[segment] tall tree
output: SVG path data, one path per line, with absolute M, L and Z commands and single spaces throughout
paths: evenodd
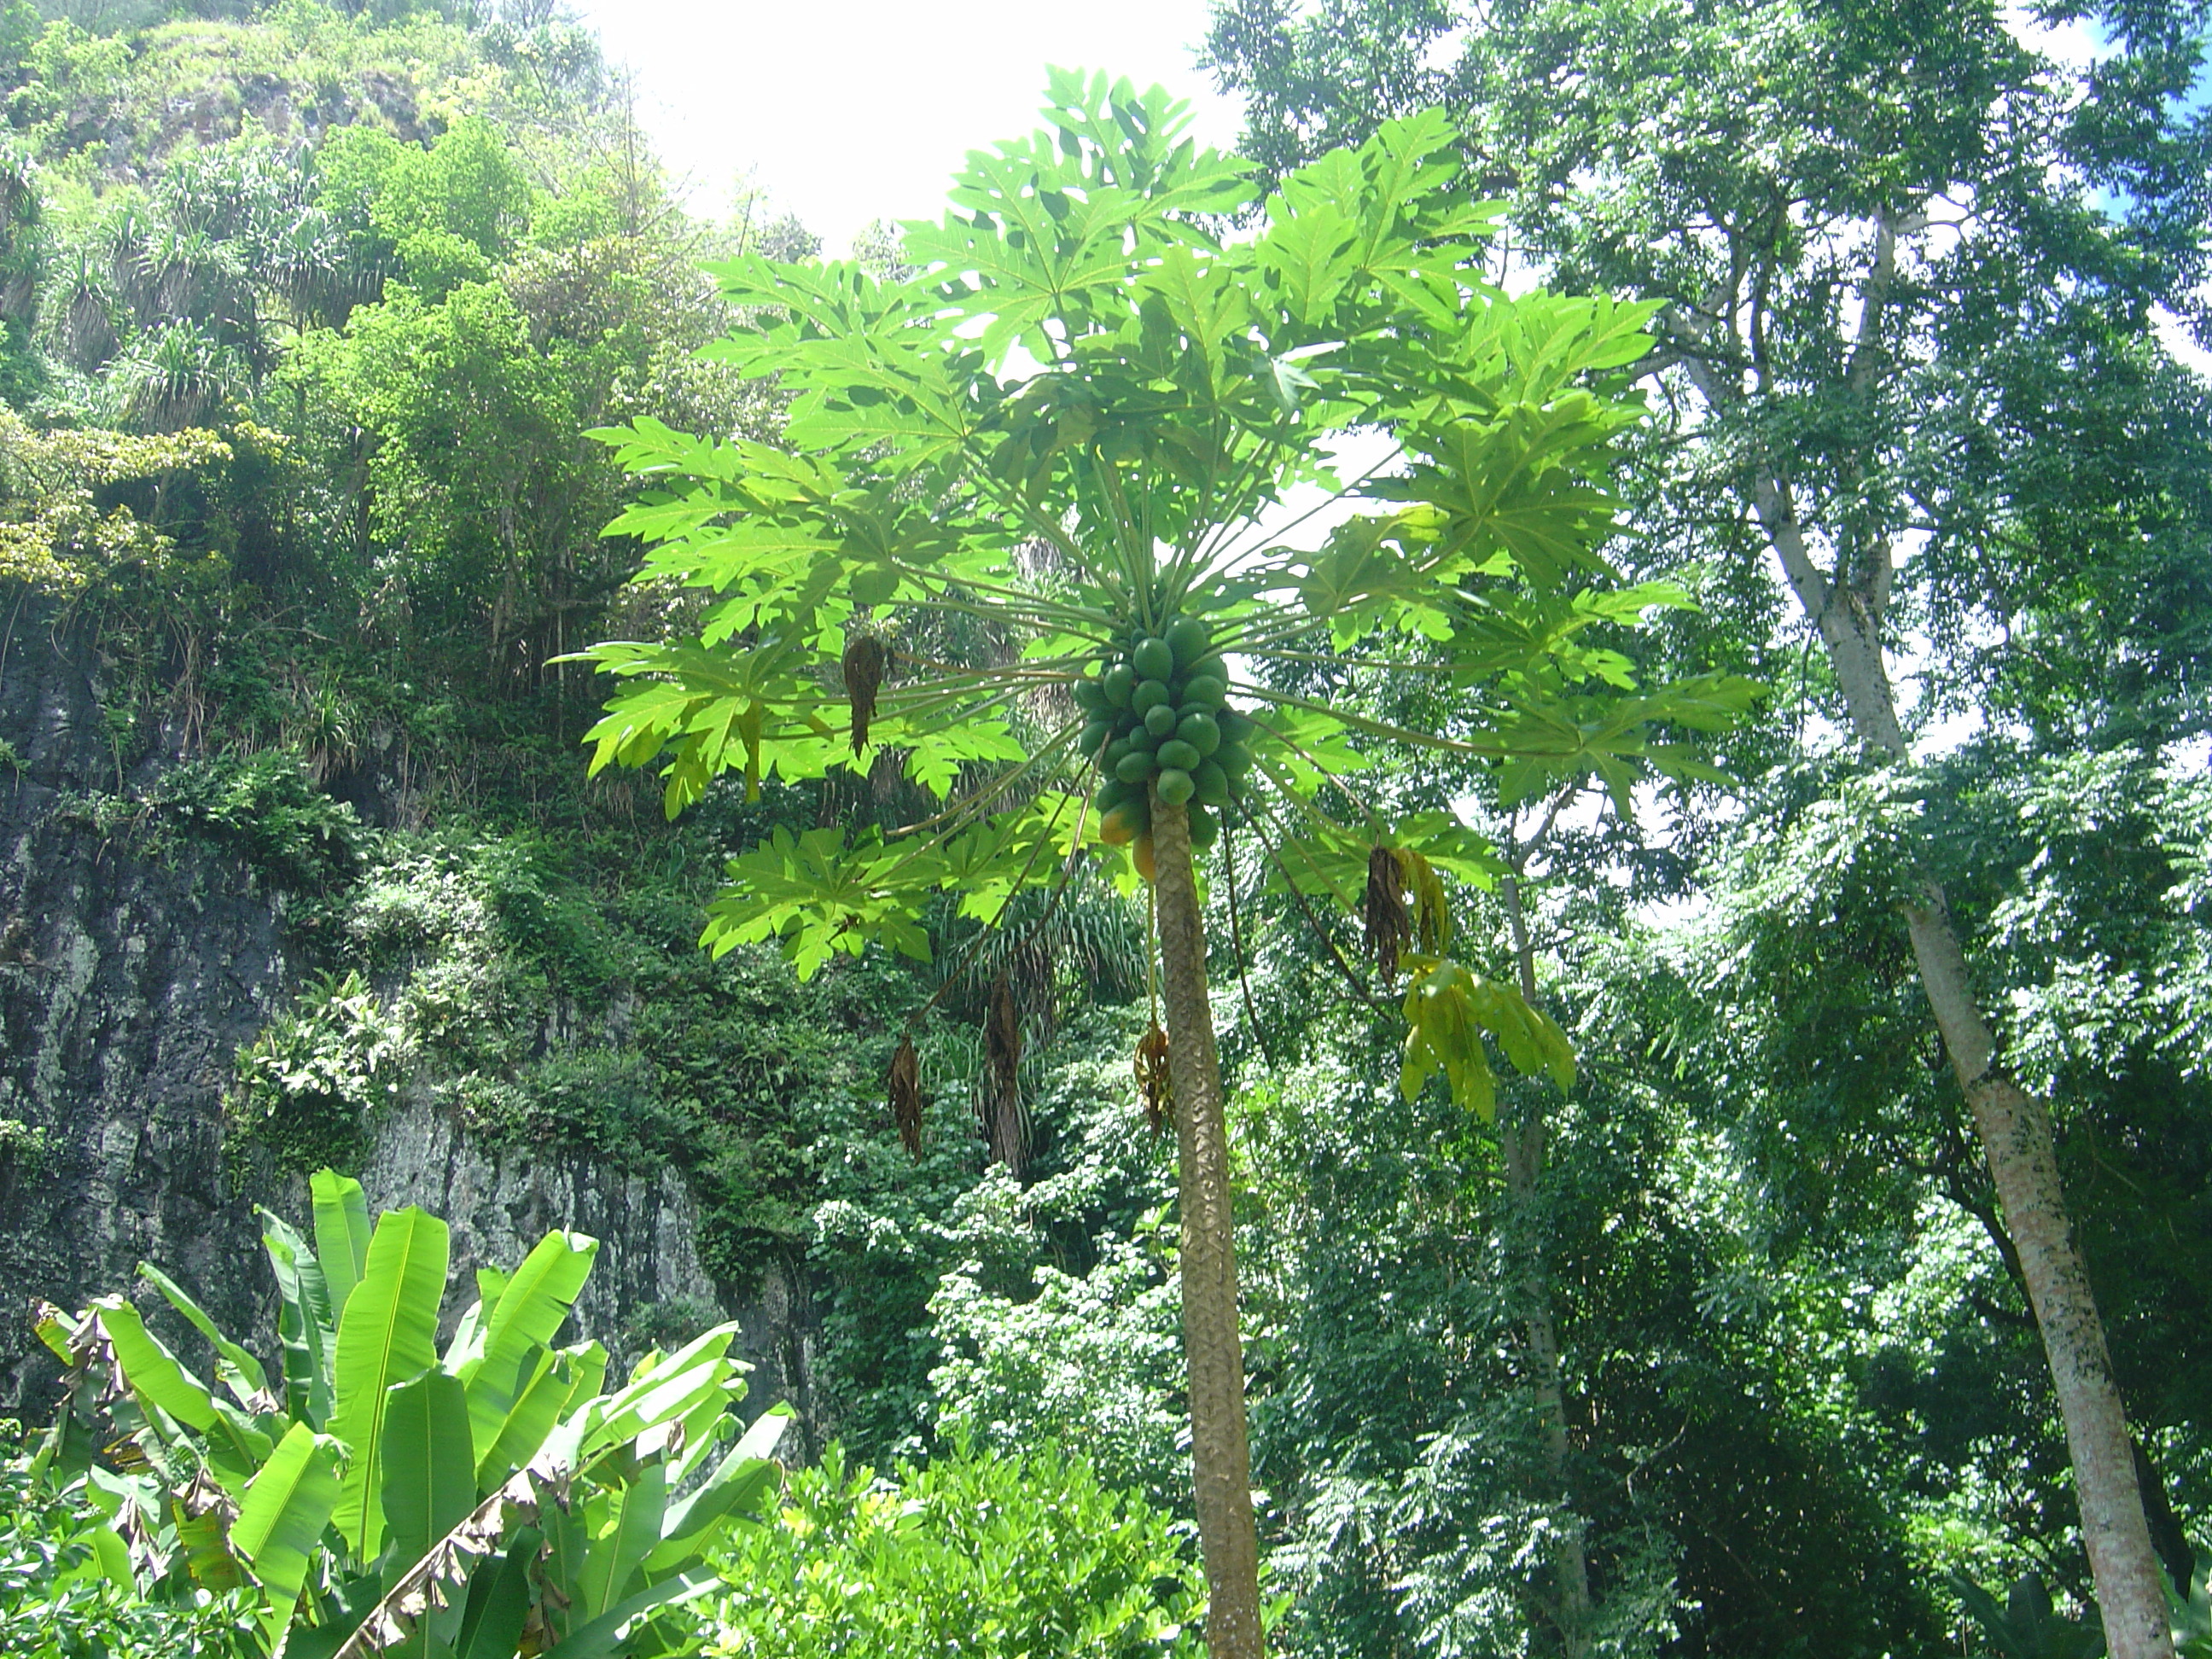
M 2148 331 L 2157 307 L 2202 323 L 2212 125 L 2181 104 L 2202 60 L 2197 0 L 2044 9 L 2044 23 L 2093 22 L 2106 41 L 2094 62 L 2069 62 L 2020 37 L 1996 4 L 1684 3 L 1682 0 L 1500 0 L 1478 9 L 1431 0 L 1334 0 L 1308 18 L 1277 0 L 1235 0 L 1218 8 L 1209 51 L 1223 78 L 1252 94 L 1249 144 L 1268 167 L 1285 167 L 1403 107 L 1448 97 L 1484 190 L 1506 196 L 1523 256 L 1561 283 L 1664 301 L 1665 387 L 1683 442 L 1661 465 L 1677 507 L 1717 486 L 1741 507 L 1690 526 L 1693 555 L 1773 563 L 1822 647 L 1833 700 L 1871 765 L 1910 768 L 1914 723 L 1938 704 L 1902 697 L 1899 656 L 1918 649 L 1964 660 L 1951 630 L 1977 627 L 2013 640 L 2069 631 L 2043 600 L 2115 558 L 2139 570 L 2176 520 L 2173 454 L 2158 442 L 2177 385 Z M 2084 1534 L 2115 1659 L 2168 1654 L 2164 1596 L 2105 1337 L 2060 1184 L 2050 1103 L 2008 1072 L 1944 886 L 1924 869 L 1898 902 L 1923 990 L 1976 1127 L 2044 1341 L 2076 1474 Z M 2127 613 L 2117 584 L 2104 593 L 2103 648 L 2171 653 L 2172 631 L 2156 614 Z M 2062 446 L 2079 441 L 2124 465 L 2059 474 Z
M 819 780 L 875 744 L 948 805 L 889 840 L 834 829 L 779 835 L 730 866 L 732 884 L 714 908 L 707 941 L 718 947 L 779 938 L 805 973 L 873 939 L 926 954 L 922 915 L 941 893 L 995 924 L 1015 892 L 1060 878 L 1094 845 L 1131 844 L 1135 870 L 1154 882 L 1176 1134 L 1183 1310 L 1197 1513 L 1209 1587 L 1208 1644 L 1217 1656 L 1261 1651 L 1229 1164 L 1196 858 L 1232 807 L 1255 825 L 1281 813 L 1270 838 L 1294 879 L 1351 907 L 1388 841 L 1423 867 L 1487 871 L 1482 846 L 1447 818 L 1387 825 L 1326 787 L 1368 765 L 1373 739 L 1513 762 L 1526 788 L 1595 769 L 1625 790 L 1647 769 L 1685 762 L 1647 729 L 1656 720 L 1711 724 L 1741 705 L 1741 687 L 1702 680 L 1639 696 L 1589 636 L 1633 623 L 1654 596 L 1607 592 L 1611 440 L 1635 418 L 1616 372 L 1644 355 L 1646 309 L 1538 294 L 1508 300 L 1485 282 L 1486 216 L 1469 209 L 1446 122 L 1411 117 L 1296 173 L 1262 205 L 1243 168 L 1183 137 L 1187 117 L 1159 91 L 1055 73 L 1048 131 L 975 155 L 941 222 L 909 226 L 895 278 L 850 264 L 750 258 L 723 267 L 724 295 L 750 325 L 714 349 L 794 395 L 786 448 L 691 438 L 645 420 L 609 434 L 626 465 L 665 487 L 615 522 L 655 544 L 639 580 L 709 591 L 702 628 L 671 645 L 607 642 L 588 655 L 629 682 L 592 733 L 596 767 L 667 757 L 672 815 L 720 775 Z M 1486 1115 L 1492 1099 L 1486 1032 L 1520 1069 L 1571 1072 L 1565 1036 L 1508 981 L 1450 962 L 1438 906 L 1423 902 L 1405 1085 L 1439 1073 Z M 1321 663 L 1337 673 L 1448 672 L 1460 690 L 1468 736 L 1424 734 L 1269 678 L 1268 663 Z M 1300 483 L 1376 508 L 1306 537 L 1267 516 Z M 923 647 L 931 617 L 973 616 L 1008 643 L 993 660 L 938 660 Z M 1389 460 L 1346 486 L 1332 472 L 1333 446 L 1350 428 L 1395 441 Z M 903 1044 L 890 1077 L 902 1121 L 919 1112 L 920 1077 Z M 1256 234 L 1224 241 L 1215 216 L 1258 207 Z M 825 718 L 841 672 L 850 710 Z

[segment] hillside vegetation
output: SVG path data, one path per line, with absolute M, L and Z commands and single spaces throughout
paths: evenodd
M 1241 1401 L 1269 1650 L 1311 1655 L 1668 1655 L 1671 1659 L 2211 1651 L 2203 1517 L 2212 1512 L 2212 392 L 2162 342 L 2209 328 L 2203 9 L 2166 1 L 2085 12 L 2106 55 L 2084 66 L 2041 51 L 1990 5 L 1194 5 L 1188 34 L 1249 100 L 1242 159 L 1178 148 L 1164 95 L 1056 73 L 1036 145 L 974 159 L 942 223 L 885 227 L 828 264 L 804 226 L 757 195 L 725 204 L 672 180 L 636 125 L 623 77 L 553 9 L 319 1 L 0 11 L 0 661 L 88 663 L 111 758 L 98 787 L 72 787 L 52 821 L 118 868 L 210 852 L 272 907 L 290 977 L 222 1079 L 223 1203 L 341 1192 L 403 1105 L 524 1164 L 674 1173 L 720 1304 L 626 1308 L 614 1353 L 560 1350 L 577 1411 L 750 1309 L 765 1276 L 802 1288 L 804 1414 L 765 1496 L 684 1559 L 684 1597 L 605 1651 L 1219 1654 L 1228 1604 L 1218 1497 L 1205 1499 L 1223 1397 Z M 267 1369 L 262 1396 L 152 1281 L 96 1286 L 141 1310 L 191 1376 L 103 1392 L 89 1315 L 58 1342 L 52 1393 L 0 1470 L 0 1654 L 331 1650 L 397 1570 L 372 1538 L 319 1534 L 273 1579 L 195 1528 L 233 1417 L 366 1483 L 367 1454 L 269 1382 L 313 1335 L 310 1304 L 234 1334 Z M 0 1096 L 0 1198 L 90 1167 L 68 1113 Z M 606 1454 L 580 1523 L 605 1540 L 630 1495 L 687 1480 L 683 1435 Z M 1274 504 L 1333 476 L 1316 434 L 1388 431 L 1372 489 L 1312 527 Z M 1241 1397 L 1214 1389 L 1186 1310 L 1229 1274 Z M 0 972 L 28 975 L 39 919 L 0 871 Z M 464 1368 L 453 1322 L 505 1277 L 416 1297 Z M 1218 1109 L 1218 1206 L 1203 1219 L 1193 1119 Z M 2035 1142 L 2049 1178 L 2032 1193 L 2006 1147 Z

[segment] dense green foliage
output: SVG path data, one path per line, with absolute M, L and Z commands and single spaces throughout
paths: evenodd
M 1692 803 L 1664 840 L 1594 835 L 1551 863 L 1565 885 L 1599 873 L 1691 912 L 1661 930 L 1619 905 L 1554 899 L 1561 990 L 1611 1033 L 1640 1115 L 1659 1109 L 1716 1256 L 1663 1341 L 1715 1327 L 1765 1374 L 1762 1419 L 1796 1419 L 1831 1468 L 1864 1468 L 1888 1522 L 1848 1551 L 1787 1550 L 1788 1601 L 1715 1595 L 1698 1558 L 1756 1559 L 1703 1505 L 1678 1510 L 1688 1642 L 1732 1648 L 1731 1621 L 1826 1603 L 1825 1634 L 1768 1626 L 1753 1650 L 1912 1629 L 1951 1569 L 2002 1583 L 2025 1567 L 2086 1593 L 2057 1426 L 2010 1239 L 1918 988 L 1899 908 L 1941 883 L 2008 1073 L 2055 1101 L 2061 1168 L 2139 1440 L 2154 1541 L 2176 1580 L 2191 1576 L 2190 1522 L 2203 1504 L 2202 1419 L 2173 1396 L 2202 1305 L 2203 902 L 2194 895 L 2208 546 L 2207 394 L 2148 325 L 2160 303 L 2202 335 L 2208 125 L 2186 99 L 2203 64 L 2201 7 L 2054 8 L 2100 31 L 2094 62 L 2067 56 L 2000 9 L 1521 3 L 1474 9 L 1358 0 L 1306 13 L 1261 1 L 1217 7 L 1209 50 L 1227 78 L 1252 93 L 1250 148 L 1272 170 L 1365 131 L 1391 110 L 1446 101 L 1534 267 L 1553 278 L 1659 298 L 1669 365 L 1654 384 L 1668 413 L 1628 476 L 1642 570 L 1685 580 L 1708 605 L 1675 637 L 1742 663 L 1777 688 L 1783 718 L 1742 727 L 1729 742 L 1746 794 Z M 1592 1459 L 1643 1443 L 1605 1364 L 1608 1323 L 1565 1327 Z M 1834 665 L 1864 641 L 1897 665 L 1899 735 Z M 1557 1286 L 1602 1283 L 1611 1249 L 1557 1218 Z M 1629 953 L 1590 949 L 1589 929 L 1650 940 Z M 1601 1515 L 1603 1487 L 1577 1482 L 1579 1504 Z M 1638 1483 L 1664 1488 L 1671 1450 Z
M 1386 654 L 1323 624 L 1241 655 L 1224 707 L 1328 705 L 1355 724 L 1310 765 L 1316 720 L 1251 740 L 1329 823 L 1228 830 L 1205 854 L 1262 1534 L 1282 1642 L 1310 1656 L 1588 1652 L 1764 1659 L 2081 1651 L 2092 1618 L 2064 1437 L 1960 1093 L 1942 1067 L 1895 904 L 1933 873 L 1971 942 L 2008 1066 L 2058 1104 L 2059 1153 L 2177 1578 L 2199 1574 L 2212 1480 L 2212 824 L 2203 664 L 2212 635 L 2212 398 L 2160 343 L 2162 302 L 2185 326 L 2206 240 L 2198 9 L 2104 9 L 2093 65 L 2051 58 L 1995 8 L 1369 0 L 1216 8 L 1211 52 L 1253 100 L 1247 145 L 1267 180 L 1440 103 L 1515 257 L 1562 290 L 1656 304 L 1646 437 L 1613 432 L 1620 581 L 1588 568 L 1576 714 L 1603 746 L 1600 702 L 1717 667 L 1759 680 L 1768 701 L 1711 740 L 1733 788 L 1679 750 L 1670 783 L 1615 803 L 1393 733 L 1468 744 L 1486 719 L 1406 633 Z M 180 866 L 211 850 L 272 898 L 304 972 L 236 1057 L 228 1157 L 240 1195 L 373 1140 L 383 1113 L 427 1104 L 514 1153 L 675 1170 L 700 1201 L 702 1258 L 731 1306 L 773 1268 L 808 1320 L 810 1450 L 842 1439 L 853 1462 L 794 1474 L 781 1517 L 734 1539 L 698 1639 L 735 1654 L 829 1650 L 829 1604 L 886 1653 L 968 1610 L 1019 1645 L 1032 1629 L 1125 1626 L 1125 1650 L 1176 1650 L 1194 1593 L 1171 1144 L 1146 1127 L 1132 1048 L 1150 1024 L 1146 915 L 1111 880 L 902 896 L 903 957 L 855 931 L 801 982 L 735 876 L 812 839 L 879 851 L 990 757 L 903 731 L 885 685 L 874 750 L 853 757 L 844 709 L 740 777 L 683 781 L 696 804 L 664 823 L 659 789 L 614 771 L 587 783 L 575 744 L 609 684 L 555 659 L 596 639 L 696 639 L 720 599 L 667 579 L 665 476 L 626 472 L 655 434 L 719 434 L 758 468 L 860 428 L 869 401 L 753 380 L 697 353 L 737 322 L 775 325 L 774 283 L 842 284 L 856 317 L 916 284 L 915 260 L 806 264 L 811 245 L 754 204 L 710 223 L 671 201 L 596 48 L 561 24 L 389 6 L 117 8 L 82 25 L 0 14 L 0 653 L 68 629 L 100 665 L 99 738 L 113 767 L 60 810 L 105 857 Z M 1356 901 L 1376 823 L 1425 823 L 1455 952 L 1534 1001 L 1571 1042 L 1575 1087 L 1519 1078 L 1502 1049 L 1494 1124 L 1445 1081 L 1401 1089 L 1405 983 L 1389 984 L 1331 887 Z M 130 1592 L 102 1565 L 94 1478 L 0 1472 L 0 1651 L 35 1618 L 63 1654 L 252 1650 L 251 1595 Z M 1838 685 L 1776 576 L 1750 490 L 1775 455 L 1829 571 L 1878 594 L 1912 759 L 1878 764 L 1852 749 Z M 814 598 L 899 651 L 993 672 L 1018 643 L 955 606 L 942 565 L 890 542 Z M 990 432 L 1023 435 L 999 476 L 1046 480 L 1101 443 L 1068 400 L 1011 377 Z M 1326 393 L 1329 359 L 1249 349 L 1265 422 Z M 1031 750 L 1093 724 L 1057 693 L 981 711 Z M 917 1159 L 882 1097 L 904 1021 L 928 1104 Z M 1856 356 L 1884 206 L 1904 253 L 1875 343 Z M 50 1169 L 64 1127 L 0 1117 L 0 1172 Z M 635 1310 L 637 1351 L 685 1342 L 720 1316 L 703 1306 Z M 1206 714 L 1198 662 L 1163 678 L 1176 730 Z M 836 704 L 838 638 L 781 705 Z M 1547 1423 L 1537 1324 L 1559 1345 L 1564 1449 Z M 1081 602 L 1051 559 L 1019 579 L 1054 605 Z M 1079 656 L 1131 655 L 1129 630 L 1097 632 Z M 1571 1540 L 1592 1607 L 1565 1607 Z
M 123 1659 L 167 1653 L 189 1653 L 222 1659 L 255 1652 L 249 1601 L 240 1591 L 211 1594 L 179 1604 L 152 1599 L 109 1577 L 103 1565 L 100 1536 L 107 1528 L 106 1517 L 87 1499 L 82 1480 L 59 1489 L 34 1467 L 33 1452 L 11 1422 L 0 1427 L 0 1654 L 16 1659 Z
M 720 271 L 738 325 L 709 352 L 793 397 L 779 445 L 685 434 L 643 418 L 604 435 L 656 488 L 611 525 L 649 544 L 635 586 L 711 595 L 695 636 L 599 643 L 583 656 L 624 683 L 591 733 L 594 767 L 660 763 L 672 818 L 725 773 L 798 782 L 871 768 L 886 750 L 942 809 L 892 834 L 842 827 L 774 837 L 734 859 L 704 939 L 716 951 L 775 939 L 805 977 L 876 942 L 927 961 L 924 915 L 943 894 L 1000 930 L 1025 887 L 1069 884 L 1094 847 L 1123 845 L 1152 896 L 1166 1030 L 1145 1037 L 1147 1106 L 1177 1133 L 1179 1258 L 1196 1516 L 1208 1580 L 1208 1650 L 1217 1659 L 1256 1659 L 1263 1649 L 1227 1141 L 1194 866 L 1234 817 L 1260 838 L 1297 901 L 1358 913 L 1385 984 L 1406 970 L 1403 1093 L 1440 1077 L 1462 1107 L 1495 1121 L 1494 1050 L 1522 1074 L 1572 1083 L 1572 1047 L 1520 979 L 1457 955 L 1447 872 L 1486 884 L 1498 871 L 1486 842 L 1439 811 L 1389 812 L 1356 787 L 1382 757 L 1415 753 L 1485 770 L 1510 805 L 1598 779 L 1624 812 L 1639 780 L 1718 777 L 1683 739 L 1740 714 L 1753 688 L 1723 673 L 1649 685 L 1618 642 L 1646 611 L 1687 601 L 1672 586 L 1624 584 L 1600 551 L 1617 529 L 1605 473 L 1613 440 L 1639 412 L 1622 382 L 1649 347 L 1642 307 L 1493 286 L 1488 226 L 1438 111 L 1419 112 L 1293 172 L 1261 200 L 1242 167 L 1185 137 L 1188 116 L 1158 91 L 1054 71 L 1042 131 L 969 159 L 941 223 L 909 225 L 891 278 L 855 264 L 739 259 Z M 1368 712 L 1397 680 L 1428 678 L 1453 693 L 1448 718 L 1393 724 Z M 941 617 L 980 619 L 994 648 L 951 661 L 919 630 Z M 1346 511 L 1310 535 L 1269 523 L 1303 484 Z M 921 1115 L 914 1049 L 902 1042 L 889 1074 L 891 1101 L 911 1141 Z M 1340 483 L 1337 449 L 1356 437 L 1389 448 L 1364 474 Z M 1003 1073 L 1015 1049 L 1002 980 L 987 1031 Z M 821 690 L 834 665 L 847 693 L 842 741 Z M 1224 242 L 1212 227 L 1249 209 L 1248 235 Z
M 1005 1456 L 975 1458 L 956 1444 L 924 1468 L 902 1462 L 885 1480 L 830 1448 L 819 1467 L 792 1476 L 780 1516 L 738 1536 L 721 1565 L 726 1593 L 713 1601 L 698 1651 L 721 1659 L 805 1659 L 860 1653 L 903 1659 L 957 1652 L 1000 1659 L 1082 1655 L 1118 1659 L 1201 1652 L 1194 1624 L 1203 1601 L 1187 1547 L 1160 1513 L 1101 1486 L 1080 1457 L 1048 1443 Z

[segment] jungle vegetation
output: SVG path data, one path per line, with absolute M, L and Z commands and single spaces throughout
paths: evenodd
M 939 219 L 879 228 L 842 259 L 758 198 L 706 212 L 659 168 L 594 40 L 547 7 L 225 5 L 33 9 L 0 13 L 0 654 L 90 645 L 115 781 L 63 809 L 122 858 L 218 844 L 271 896 L 309 978 L 236 1058 L 230 1136 L 240 1171 L 315 1173 L 313 1215 L 269 1220 L 278 1330 L 222 1333 L 161 1270 L 47 1321 L 69 1401 L 0 1468 L 0 1652 L 278 1651 L 584 1652 L 1829 1656 L 2208 1652 L 2212 1304 L 2212 386 L 2173 348 L 2212 340 L 2212 125 L 2193 0 L 2043 7 L 1595 0 L 1219 0 L 1189 32 L 1249 120 L 1237 154 L 1203 151 L 1142 82 L 1053 70 L 1038 135 L 982 134 Z M 823 1331 L 802 1414 L 740 1397 L 717 1309 L 647 1308 L 611 1346 L 561 1337 L 593 1244 L 573 1233 L 450 1292 L 437 1217 L 368 1214 L 348 1170 L 400 1097 L 430 1100 L 483 1138 L 679 1173 L 700 1203 L 702 1258 L 733 1306 L 772 1266 L 818 1299 Z M 68 1126 L 1 1121 L 0 1159 L 65 1159 Z

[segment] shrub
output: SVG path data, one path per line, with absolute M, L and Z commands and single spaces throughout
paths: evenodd
M 148 1600 L 127 1584 L 128 1547 L 86 1499 L 83 1480 L 56 1489 L 41 1479 L 14 1422 L 0 1421 L 0 1655 L 9 1659 L 108 1659 L 108 1656 L 192 1655 L 212 1659 L 255 1651 L 249 1600 L 240 1593 L 217 1595 L 188 1589 L 179 1601 Z M 112 1558 L 124 1556 L 118 1570 Z
M 682 1120 L 663 1102 L 656 1068 L 647 1056 L 631 1049 L 583 1048 L 556 1051 L 526 1067 L 512 1084 L 471 1076 L 454 1088 L 471 1127 L 489 1138 L 530 1146 L 567 1146 L 588 1150 L 617 1167 L 655 1168 L 678 1147 Z
M 343 886 L 354 878 L 374 837 L 349 805 L 334 801 L 319 789 L 291 756 L 274 750 L 247 756 L 222 755 L 179 765 L 164 775 L 144 802 L 157 834 L 163 829 L 199 836 L 234 848 L 277 888 L 319 895 Z
M 357 1163 L 365 1152 L 366 1115 L 398 1092 L 398 1070 L 408 1048 L 403 1030 L 386 1013 L 375 992 L 358 972 L 318 975 L 295 1001 L 239 1052 L 235 1061 L 248 1133 L 270 1147 L 280 1165 L 304 1171 L 325 1162 Z
M 1039 1265 L 1028 1300 L 993 1295 L 969 1264 L 946 1276 L 929 1306 L 946 1357 L 929 1377 L 938 1401 L 939 1432 L 970 1434 L 982 1445 L 1000 1449 L 1052 1437 L 1084 1445 L 1102 1472 L 1118 1484 L 1142 1490 L 1156 1503 L 1177 1504 L 1188 1481 L 1188 1419 L 1175 1374 L 1181 1353 L 1179 1290 L 1136 1243 L 1117 1246 L 1082 1278 Z
M 1195 1622 L 1201 1607 L 1200 1581 L 1184 1537 L 1143 1499 L 1102 1486 L 1086 1462 L 1047 1445 L 1030 1457 L 977 1458 L 963 1448 L 923 1468 L 902 1462 L 887 1483 L 864 1467 L 848 1474 L 841 1449 L 831 1447 L 819 1468 L 791 1477 L 782 1514 L 769 1525 L 735 1531 L 721 1564 L 726 1589 L 707 1602 L 701 1651 L 728 1659 L 821 1659 L 849 1653 L 891 1659 L 958 1653 L 974 1659 L 1045 1659 L 1061 1655 L 1106 1659 L 1203 1652 Z
M 15 1117 L 0 1116 L 0 1169 L 12 1164 L 20 1170 L 27 1173 L 42 1168 L 53 1152 L 51 1131 L 44 1126 L 33 1126 Z

